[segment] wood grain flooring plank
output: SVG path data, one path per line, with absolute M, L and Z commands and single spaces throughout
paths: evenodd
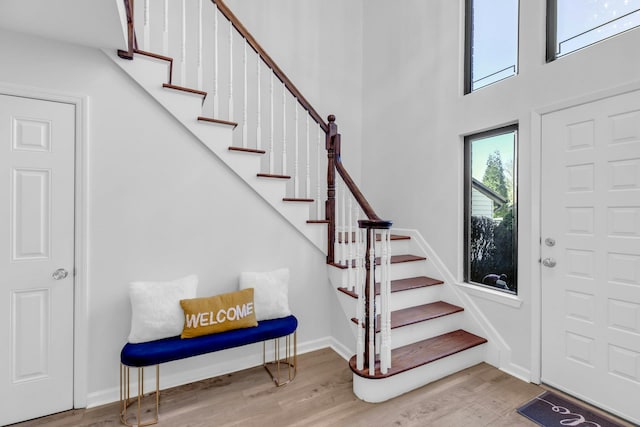
M 361 427 L 382 426 L 419 427 L 457 427 L 480 426 L 503 427 L 535 426 L 537 425 L 516 413 L 516 408 L 544 391 L 541 387 L 524 382 L 484 363 L 472 367 L 383 403 L 371 404 L 357 400 L 352 391 L 352 375 L 347 362 L 329 348 L 298 356 L 298 375 L 292 383 L 280 388 L 275 387 L 261 366 L 161 391 L 160 422 L 158 427 L 212 427 L 315 426 Z M 90 409 L 78 409 L 18 424 L 11 427 L 95 427 L 120 426 L 118 403 Z

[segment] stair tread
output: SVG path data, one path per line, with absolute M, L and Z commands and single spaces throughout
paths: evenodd
M 393 329 L 425 321 L 463 311 L 464 309 L 458 306 L 441 301 L 437 301 L 437 302 L 411 307 L 395 311 L 391 313 L 391 328 Z
M 167 83 L 163 83 L 163 87 L 165 88 L 177 90 L 181 91 L 195 94 L 200 95 L 205 97 L 207 96 L 207 92 L 191 88 L 175 85 Z
M 434 319 L 463 311 L 464 309 L 458 306 L 441 301 L 430 303 L 394 311 L 391 314 L 391 329 L 394 329 Z M 380 322 L 378 320 L 376 329 L 376 333 L 380 331 Z M 357 324 L 357 319 L 353 318 L 352 321 Z M 378 314 L 378 319 L 381 317 Z
M 151 52 L 138 49 L 134 49 L 134 53 L 137 54 L 154 58 L 170 62 L 174 61 L 173 60 L 173 58 L 168 56 L 158 54 Z
M 306 198 L 294 198 L 286 197 L 282 199 L 284 200 L 282 201 L 289 202 L 315 202 L 315 200 L 314 199 Z
M 232 126 L 234 128 L 238 126 L 238 122 L 229 121 L 213 118 L 201 116 L 197 117 L 198 122 L 199 121 L 203 121 L 204 122 L 220 124 Z
M 426 257 L 408 254 L 401 255 L 391 255 L 391 264 L 405 263 L 406 262 L 422 261 L 427 259 Z M 348 264 L 332 263 L 330 264 L 338 268 L 344 269 L 348 268 Z M 381 265 L 381 258 L 376 256 L 375 261 L 376 265 Z M 351 260 L 352 267 L 355 267 L 355 260 Z
M 364 378 L 377 379 L 385 378 L 405 372 L 411 369 L 422 366 L 485 343 L 488 341 L 483 338 L 463 330 L 458 330 L 417 342 L 392 350 L 391 354 L 392 366 L 385 375 L 381 373 L 379 367 L 379 360 L 376 361 L 375 371 L 375 375 L 369 375 L 368 368 L 361 371 L 356 368 L 356 356 L 352 357 L 349 362 L 351 370 L 356 374 Z
M 443 284 L 444 282 L 441 280 L 425 276 L 419 276 L 410 278 L 394 280 L 391 281 L 391 291 L 392 293 L 410 290 L 420 288 Z M 358 296 L 355 292 L 339 286 L 338 290 L 357 299 Z M 376 282 L 375 287 L 376 295 L 380 295 L 380 284 Z
M 262 173 L 258 173 L 257 176 L 259 177 L 266 178 L 285 179 L 291 179 L 291 176 L 287 175 L 273 174 Z
M 393 241 L 404 240 L 410 240 L 411 238 L 410 236 L 394 234 L 391 234 L 391 240 Z M 349 233 L 338 232 L 336 238 L 339 244 L 344 242 L 343 237 L 344 235 Z M 356 240 L 356 232 L 352 232 L 351 242 L 355 242 Z M 380 241 L 381 240 L 381 236 L 380 234 L 376 234 L 376 241 Z
M 235 151 L 248 153 L 259 154 L 266 154 L 266 151 L 264 150 L 248 148 L 231 146 L 227 148 L 231 151 Z

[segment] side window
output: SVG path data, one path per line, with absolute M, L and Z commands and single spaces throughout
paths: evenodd
M 465 19 L 465 94 L 498 81 L 517 74 L 518 50 L 518 21 L 519 5 L 518 0 L 466 0 Z
M 512 293 L 517 293 L 517 126 L 514 125 L 465 137 L 465 282 L 486 286 Z
M 640 22 L 640 0 L 547 0 L 547 62 L 552 61 L 559 57 L 575 51 L 623 32 L 639 26 Z

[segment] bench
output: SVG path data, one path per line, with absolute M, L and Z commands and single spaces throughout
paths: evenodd
M 120 385 L 120 403 L 121 407 L 120 418 L 122 423 L 129 426 L 146 426 L 158 423 L 159 399 L 159 364 L 259 342 L 263 343 L 262 364 L 278 387 L 287 384 L 295 378 L 297 371 L 297 346 L 296 331 L 298 322 L 294 315 L 277 319 L 260 321 L 256 327 L 232 330 L 193 338 L 183 339 L 179 336 L 136 344 L 126 343 L 121 352 Z M 152 419 L 141 423 L 142 405 L 142 398 L 144 394 L 144 368 L 156 365 L 155 413 Z M 137 396 L 131 397 L 130 368 L 137 368 Z M 266 362 L 266 342 L 274 339 L 274 361 Z M 128 407 L 137 402 L 137 409 L 134 422 L 129 422 Z M 286 337 L 284 358 L 280 354 L 280 338 Z M 281 371 L 281 365 L 286 366 Z

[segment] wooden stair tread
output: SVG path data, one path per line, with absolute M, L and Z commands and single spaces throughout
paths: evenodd
M 376 361 L 375 372 L 373 376 L 368 374 L 368 368 L 361 371 L 356 368 L 356 356 L 352 357 L 349 362 L 351 370 L 356 374 L 362 377 L 372 379 L 377 379 L 386 378 L 441 359 L 485 343 L 488 341 L 483 338 L 462 330 L 458 330 L 441 335 L 391 350 L 391 354 L 392 366 L 385 375 L 381 373 L 379 367 L 379 361 Z
M 402 255 L 391 255 L 391 264 L 396 264 L 410 262 L 419 261 L 423 261 L 427 259 L 426 257 L 407 254 Z M 349 268 L 347 264 L 333 263 L 329 264 L 338 268 L 345 269 Z M 381 265 L 381 257 L 376 257 L 375 261 L 376 265 Z M 355 267 L 355 260 L 351 260 L 352 267 Z
M 434 319 L 463 311 L 464 308 L 441 301 L 436 302 L 430 303 L 394 311 L 391 314 L 391 329 L 394 329 Z M 377 317 L 378 318 L 376 332 L 380 332 L 379 314 Z M 357 319 L 352 317 L 352 321 L 357 324 Z
M 312 202 L 316 201 L 314 199 L 306 198 L 283 198 L 283 201 L 288 202 Z
M 196 119 L 199 121 L 211 123 L 227 125 L 231 126 L 234 128 L 238 127 L 238 123 L 236 122 L 229 121 L 218 119 L 207 117 L 200 116 Z M 206 91 L 205 94 L 206 96 Z
M 393 234 L 391 236 L 391 240 L 393 241 L 404 240 L 410 240 L 411 238 L 410 236 Z M 337 235 L 336 240 L 337 238 L 338 243 L 344 243 L 343 236 L 344 235 L 349 233 L 338 232 Z M 356 240 L 356 232 L 352 232 L 351 234 L 352 234 L 351 242 L 355 242 Z M 376 241 L 380 241 L 381 240 L 381 236 L 380 234 L 376 234 Z
M 425 276 L 421 276 L 412 278 L 400 279 L 391 281 L 391 293 L 397 292 L 443 284 L 442 280 L 432 278 Z M 359 296 L 354 292 L 342 287 L 337 287 L 338 290 L 356 299 Z M 375 287 L 376 296 L 380 294 L 380 284 L 376 282 Z
M 461 307 L 441 301 L 437 301 L 437 302 L 411 307 L 395 311 L 391 313 L 391 327 L 392 329 L 417 323 L 460 312 L 465 310 Z
M 307 223 L 310 224 L 329 224 L 330 221 L 328 220 L 307 220 Z
M 266 154 L 266 150 L 254 149 L 250 148 L 238 147 L 231 146 L 227 148 L 231 151 L 235 151 L 248 153 L 259 154 Z
M 285 175 L 274 174 L 258 173 L 257 175 L 258 177 L 267 178 L 286 179 L 291 179 L 291 176 Z
M 172 62 L 174 58 L 154 53 L 138 49 L 134 49 L 134 53 L 162 60 L 170 62 Z
M 205 97 L 207 96 L 207 92 L 191 88 L 175 85 L 167 83 L 163 83 L 163 87 L 165 88 L 182 91 L 184 92 L 196 94 Z

